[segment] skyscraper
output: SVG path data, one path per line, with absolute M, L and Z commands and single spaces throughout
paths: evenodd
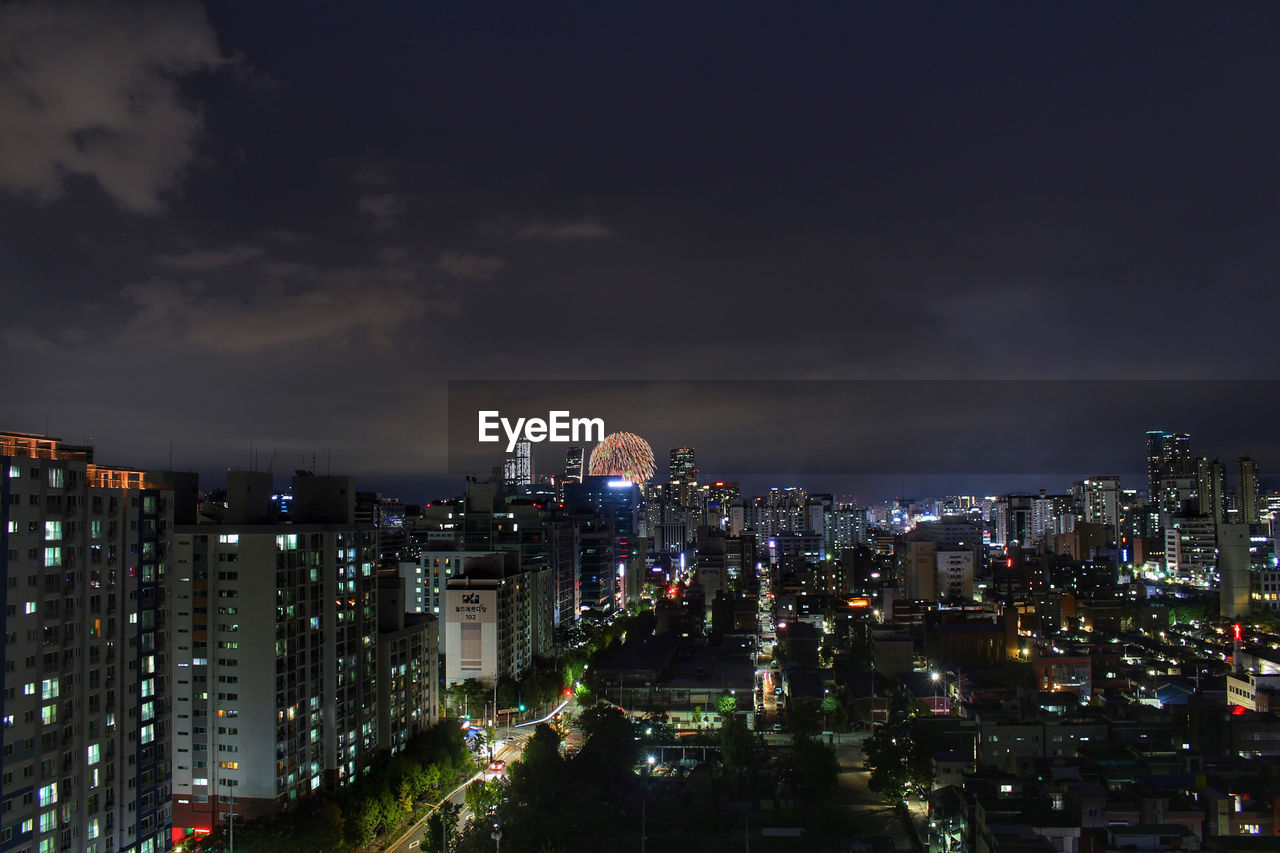
M 527 440 L 521 440 L 516 443 L 514 451 L 506 456 L 504 464 L 504 481 L 519 487 L 530 487 L 533 482 L 532 443 Z
M 1242 524 L 1256 524 L 1259 520 L 1259 502 L 1258 465 L 1256 461 L 1248 457 L 1241 457 L 1237 463 L 1237 480 L 1236 503 Z
M 354 480 L 349 477 L 294 477 L 290 522 L 282 524 L 270 515 L 271 473 L 230 472 L 224 517 L 176 525 L 175 536 L 173 681 L 175 762 L 172 793 L 176 826 L 184 829 L 214 826 L 233 811 L 239 819 L 272 812 L 322 788 L 349 782 L 369 768 L 380 745 L 378 673 L 378 622 L 375 530 L 355 522 Z
M 564 483 L 580 483 L 584 475 L 584 448 L 577 446 L 567 448 L 564 475 Z
M 0 432 L 0 568 L 7 583 L 0 584 L 4 667 L 0 675 L 0 739 L 3 743 L 1 850 L 159 853 L 171 848 L 170 786 L 171 760 L 168 660 L 170 642 L 165 611 L 171 574 L 177 572 L 170 553 L 175 498 L 171 489 L 143 472 L 96 465 L 93 447 L 71 446 L 48 436 Z
M 1148 430 L 1147 435 L 1148 452 L 1147 456 L 1148 468 L 1149 501 L 1153 511 L 1177 514 L 1183 511 L 1182 503 L 1195 489 L 1195 472 L 1192 465 L 1190 450 L 1190 435 L 1185 433 L 1172 433 L 1161 430 Z
M 1218 460 L 1201 457 L 1197 464 L 1197 487 L 1200 515 L 1213 518 L 1215 523 L 1220 524 L 1224 521 L 1224 470 Z
M 669 455 L 669 481 L 671 485 L 673 495 L 682 506 L 689 506 L 696 486 L 699 472 L 695 462 L 695 449 L 691 447 L 670 448 Z
M 669 481 L 673 483 L 688 482 L 697 482 L 698 472 L 695 461 L 695 449 L 691 447 L 680 447 L 669 450 Z

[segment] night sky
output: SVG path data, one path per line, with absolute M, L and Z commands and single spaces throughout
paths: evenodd
M 248 464 L 250 443 L 277 472 L 327 466 L 412 501 L 447 487 L 446 384 L 449 380 L 762 380 L 760 404 L 808 425 L 805 464 L 739 442 L 735 423 L 698 393 L 666 406 L 658 449 L 687 442 L 727 468 L 712 475 L 813 473 L 831 453 L 833 472 L 928 473 L 914 460 L 857 462 L 862 432 L 916 434 L 916 407 L 832 407 L 825 380 L 1012 379 L 1006 394 L 951 400 L 951 428 L 976 430 L 964 472 L 1015 473 L 982 448 L 1025 444 L 1021 396 L 1039 380 L 1278 379 L 1273 327 L 1280 305 L 1280 4 L 1262 3 L 560 4 L 228 3 L 84 4 L 0 4 L 0 224 L 2 427 L 96 441 L 103 463 L 167 466 L 212 471 Z M 1045 470 L 1078 477 L 1127 464 L 1112 456 L 1070 472 L 1082 443 L 1131 448 L 1128 472 L 1143 471 L 1141 424 L 1101 407 L 1084 437 L 1051 419 L 1037 423 L 1034 445 L 1072 448 Z M 1274 385 L 1236 383 L 1224 429 L 1267 434 L 1280 408 Z M 1152 411 L 1149 426 L 1188 430 L 1176 409 Z M 1253 451 L 1267 475 L 1280 469 L 1273 447 Z

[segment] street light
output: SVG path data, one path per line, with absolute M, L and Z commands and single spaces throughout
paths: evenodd
M 495 822 L 491 837 L 495 842 L 495 851 L 500 853 L 500 843 L 502 836 L 502 832 L 499 825 Z

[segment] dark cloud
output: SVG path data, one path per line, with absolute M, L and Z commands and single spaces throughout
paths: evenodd
M 120 294 L 134 306 L 134 314 L 124 329 L 121 340 L 161 341 L 205 351 L 246 354 L 265 350 L 313 345 L 339 349 L 359 344 L 389 347 L 393 334 L 402 327 L 423 321 L 429 314 L 452 315 L 458 311 L 458 298 L 426 280 L 419 263 L 397 255 L 397 262 L 343 269 L 318 269 L 299 265 L 283 270 L 279 264 L 266 263 L 260 285 L 249 292 L 207 287 L 200 283 L 155 279 L 127 285 Z
M 12 2 L 0 6 L 0 178 L 0 187 L 47 202 L 64 194 L 69 175 L 92 178 L 123 209 L 147 213 L 163 210 L 165 195 L 173 192 L 184 169 L 193 161 L 202 124 L 201 110 L 181 96 L 178 80 L 192 72 L 217 68 L 227 62 L 201 5 L 194 2 L 132 4 Z
M 237 264 L 260 257 L 263 253 L 262 249 L 251 246 L 240 245 L 221 249 L 197 249 L 179 254 L 162 254 L 157 257 L 157 262 L 162 265 L 182 270 L 209 270 Z
M 187 464 L 215 472 L 243 457 L 250 439 L 291 459 L 332 452 L 335 468 L 384 476 L 445 471 L 445 380 L 1013 378 L 1000 397 L 935 405 L 937 421 L 1000 432 L 984 470 L 1009 469 L 997 451 L 1072 445 L 1069 422 L 1020 418 L 1041 378 L 1273 378 L 1276 368 L 1266 324 L 1280 309 L 1279 266 L 1280 8 L 1272 4 L 1050 4 L 929 7 L 740 3 L 729 16 L 720 8 L 658 3 L 544 9 L 392 4 L 363 9 L 357 27 L 342 7 L 279 1 L 271 4 L 0 5 L 0 247 L 8 300 L 0 327 L 12 428 L 95 434 L 123 462 L 158 458 L 176 434 Z M 911 407 L 775 396 L 751 404 L 700 393 L 649 401 L 658 442 L 693 443 L 719 469 L 816 471 L 827 454 L 845 468 L 921 438 L 907 417 L 935 417 Z M 795 421 L 805 455 L 786 456 L 784 442 L 734 443 L 734 437 L 766 438 Z M 1140 435 L 1098 413 L 1095 426 L 1140 456 Z M 1177 430 L 1190 413 L 1163 410 L 1159 426 Z
M 594 239 L 614 236 L 612 229 L 592 220 L 582 220 L 552 223 L 540 222 L 531 223 L 518 227 L 513 234 L 516 239 L 541 238 L 559 240 L 571 240 Z
M 404 197 L 389 193 L 362 196 L 358 201 L 357 206 L 359 212 L 371 218 L 377 228 L 390 228 L 401 214 L 407 209 L 408 203 Z
M 441 253 L 434 265 L 434 269 L 456 277 L 483 280 L 489 280 L 507 265 L 502 258 L 449 251 Z

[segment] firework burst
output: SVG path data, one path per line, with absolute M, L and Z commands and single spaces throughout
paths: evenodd
M 589 473 L 593 476 L 617 476 L 638 484 L 643 484 L 652 478 L 656 470 L 655 458 L 651 447 L 645 440 L 634 434 L 625 432 L 617 432 L 608 435 L 593 449 L 589 462 Z

